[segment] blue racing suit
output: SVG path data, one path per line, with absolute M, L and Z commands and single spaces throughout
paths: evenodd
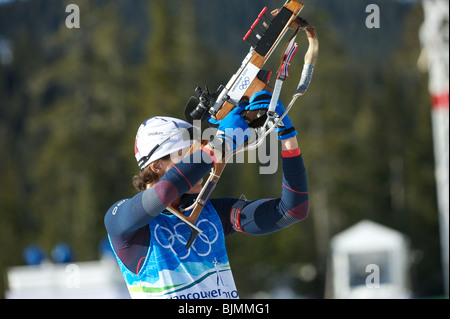
M 208 155 L 204 157 L 194 153 L 171 168 L 157 184 L 129 199 L 124 199 L 114 204 L 105 215 L 105 226 L 113 249 L 132 297 L 143 298 L 238 298 L 224 242 L 226 237 L 236 232 L 257 235 L 267 234 L 280 230 L 306 218 L 309 210 L 309 201 L 306 172 L 300 149 L 292 151 L 282 151 L 283 178 L 281 198 L 256 200 L 243 202 L 238 199 L 228 198 L 210 199 L 196 224 L 203 232 L 188 251 L 184 247 L 191 233 L 184 223 L 166 210 L 167 206 L 182 195 L 184 197 L 180 206 L 188 207 L 197 196 L 183 195 L 189 190 L 213 167 L 213 162 L 204 160 Z M 192 159 L 203 158 L 199 163 Z

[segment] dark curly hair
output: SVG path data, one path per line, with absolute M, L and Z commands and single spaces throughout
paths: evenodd
M 149 165 L 137 175 L 136 174 L 133 178 L 133 184 L 136 189 L 140 192 L 141 192 L 147 189 L 147 185 L 150 184 L 154 184 L 159 181 L 159 176 L 151 169 L 150 165 Z M 161 161 L 161 160 L 165 161 L 170 159 L 170 155 L 168 155 L 164 157 L 154 162 Z

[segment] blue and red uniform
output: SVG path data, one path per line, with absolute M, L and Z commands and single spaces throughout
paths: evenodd
M 110 241 L 132 295 L 136 297 L 165 298 L 236 298 L 237 294 L 226 254 L 224 242 L 226 237 L 238 232 L 255 235 L 262 235 L 278 231 L 306 218 L 308 214 L 309 206 L 306 171 L 300 149 L 290 151 L 282 151 L 283 182 L 281 198 L 256 200 L 243 202 L 238 199 L 230 198 L 210 199 L 196 225 L 203 231 L 189 251 L 177 249 L 177 243 L 183 248 L 189 236 L 188 228 L 178 219 L 167 211 L 167 206 L 182 195 L 181 207 L 189 207 L 197 196 L 184 194 L 192 188 L 214 165 L 210 160 L 197 163 L 192 158 L 204 158 L 195 154 L 176 164 L 168 171 L 158 183 L 130 199 L 121 200 L 112 206 L 105 215 L 105 224 Z M 161 263 L 165 264 L 164 269 L 158 266 Z M 202 287 L 195 290 L 195 286 Z

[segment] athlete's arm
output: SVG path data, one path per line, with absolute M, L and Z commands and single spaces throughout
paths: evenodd
M 301 153 L 295 137 L 282 142 L 282 163 L 283 173 L 282 194 L 281 198 L 275 199 L 264 199 L 248 202 L 243 208 L 237 209 L 232 206 L 238 201 L 235 199 L 222 199 L 210 200 L 221 217 L 225 234 L 229 235 L 237 231 L 255 235 L 259 235 L 271 233 L 285 228 L 306 218 L 309 210 L 309 202 L 306 171 Z
M 149 189 L 138 194 L 131 199 L 119 202 L 110 208 L 106 214 L 104 219 L 106 230 L 110 236 L 120 236 L 134 233 L 143 227 L 148 225 L 152 220 L 165 210 L 168 205 L 191 189 L 213 166 L 210 155 L 201 150 L 184 159 L 180 162 L 174 165 L 163 177 L 159 182 Z

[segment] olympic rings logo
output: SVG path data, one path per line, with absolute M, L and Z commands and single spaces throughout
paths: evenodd
M 240 90 L 246 90 L 249 86 L 251 82 L 250 83 L 250 79 L 249 77 L 245 77 L 243 81 L 239 87 Z
M 198 228 L 203 229 L 199 226 L 206 223 L 206 227 L 209 227 L 208 224 L 212 227 L 210 229 L 211 239 L 204 233 L 199 234 L 191 247 L 187 251 L 185 248 L 190 236 L 189 232 L 178 231 L 179 227 L 188 227 L 182 222 L 176 224 L 173 229 L 173 233 L 168 227 L 164 227 L 159 224 L 154 228 L 154 235 L 155 239 L 163 248 L 170 249 L 173 253 L 178 255 L 181 260 L 188 258 L 193 249 L 199 256 L 203 257 L 209 255 L 212 250 L 212 246 L 218 239 L 219 233 L 215 225 L 211 222 L 203 218 L 197 225 Z M 183 256 L 179 254 L 185 252 Z

